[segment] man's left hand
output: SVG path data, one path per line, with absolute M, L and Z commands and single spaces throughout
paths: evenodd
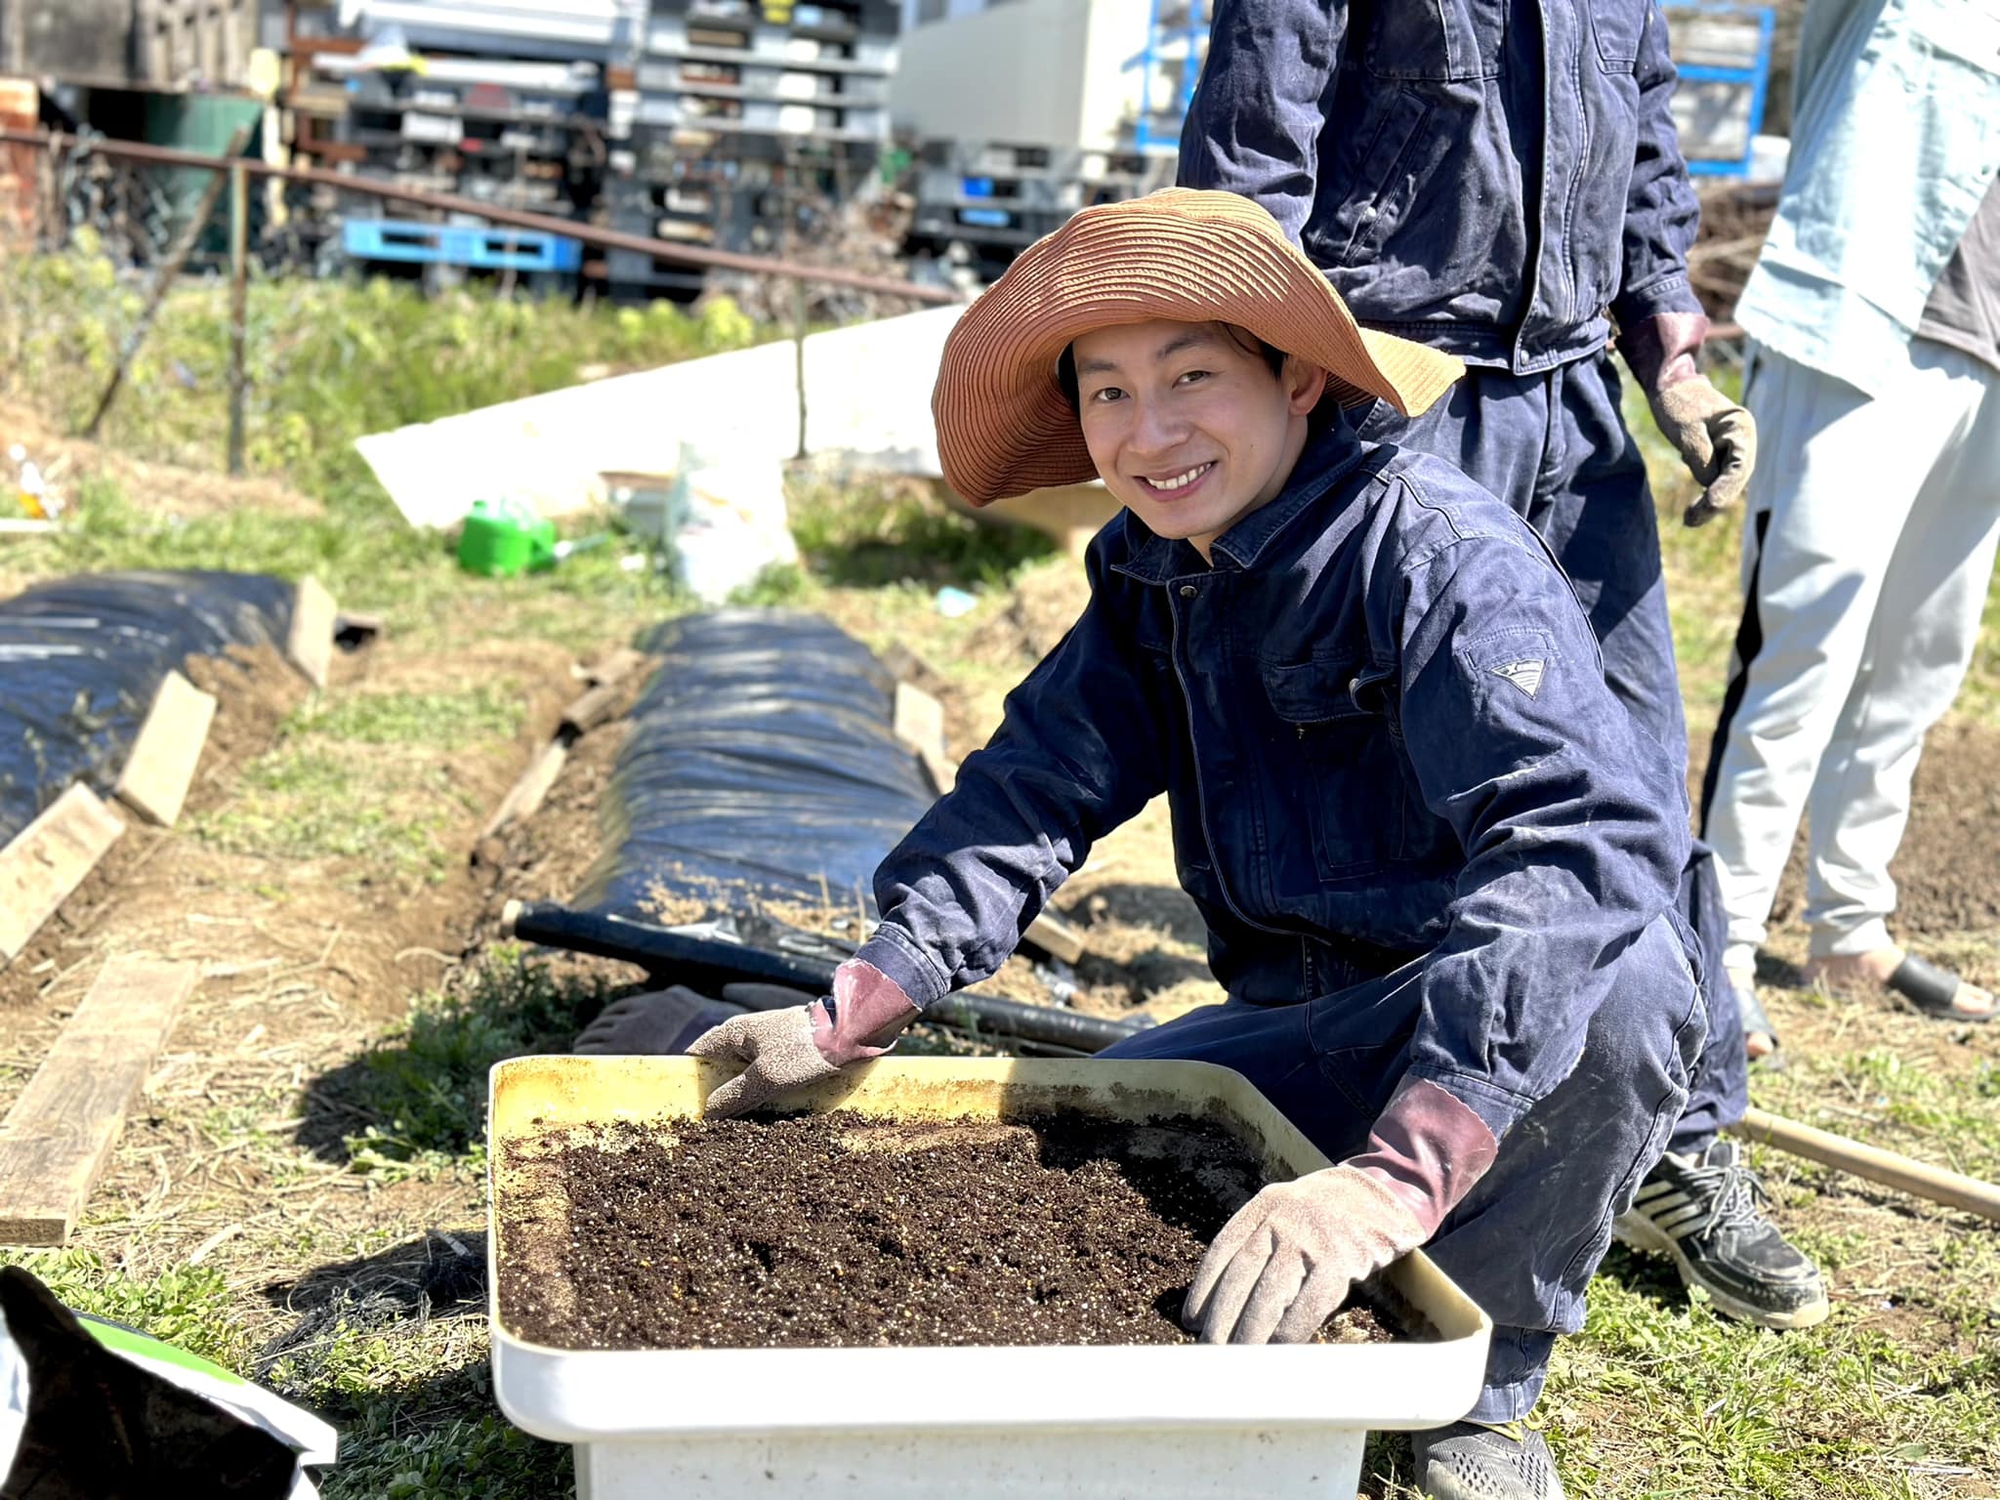
M 1341 1164 L 1289 1182 L 1266 1186 L 1228 1221 L 1207 1252 L 1186 1299 L 1181 1320 L 1207 1343 L 1296 1343 L 1309 1341 L 1346 1298 L 1352 1285 L 1425 1241 L 1426 1230 L 1400 1198 L 1369 1173 Z
M 1674 444 L 1694 479 L 1705 487 L 1703 493 L 1684 513 L 1687 526 L 1700 526 L 1741 499 L 1756 462 L 1757 439 L 1754 420 L 1746 408 L 1728 398 L 1704 376 L 1696 374 L 1650 393 L 1650 404 L 1659 429 Z

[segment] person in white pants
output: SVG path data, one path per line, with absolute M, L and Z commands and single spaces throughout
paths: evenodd
M 1888 871 L 1908 821 L 1912 779 L 1926 732 L 1950 707 L 1972 658 L 2000 534 L 2000 148 L 1981 124 L 2000 111 L 2000 7 L 1991 0 L 1814 0 L 1802 39 L 1792 165 L 1770 239 L 1737 313 L 1754 342 L 1745 391 L 1764 456 L 1752 480 L 1743 547 L 1744 613 L 1702 799 L 1702 835 L 1714 850 L 1729 933 L 1724 963 L 1742 999 L 1753 1056 L 1774 1045 L 1750 985 L 1754 960 L 1802 814 L 1809 828 L 1807 977 L 1840 989 L 1883 985 L 1928 1013 L 1981 1022 L 1995 1014 L 1993 996 L 1903 950 L 1889 929 L 1896 889 Z

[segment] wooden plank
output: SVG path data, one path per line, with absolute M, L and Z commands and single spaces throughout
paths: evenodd
M 326 685 L 333 648 L 337 607 L 332 597 L 316 579 L 309 575 L 298 582 L 286 655 L 317 689 Z
M 622 689 L 618 682 L 612 681 L 593 687 L 577 698 L 564 710 L 561 720 L 561 727 L 572 736 L 581 735 L 610 720 L 614 715 Z
M 1064 919 L 1052 912 L 1044 910 L 1034 920 L 1023 934 L 1024 941 L 1039 947 L 1051 956 L 1072 965 L 1080 961 L 1086 950 L 1081 934 Z
M 115 789 L 115 796 L 136 812 L 159 826 L 171 827 L 177 819 L 196 770 L 218 704 L 215 697 L 196 688 L 177 671 L 170 671 L 161 683 Z
M 0 1244 L 51 1246 L 63 1244 L 77 1221 L 119 1135 L 127 1109 L 139 1091 L 200 973 L 199 963 L 116 958 L 106 964 L 0 1128 Z
M 896 683 L 892 725 L 894 735 L 917 754 L 940 796 L 954 787 L 958 767 L 946 753 L 944 711 L 939 700 L 906 680 Z M 1046 911 L 1038 915 L 1023 935 L 1025 940 L 1065 963 L 1074 964 L 1082 958 L 1086 948 L 1080 933 L 1056 914 Z
M 647 654 L 632 648 L 618 648 L 608 653 L 583 671 L 585 680 L 594 687 L 620 682 L 649 661 Z
M 898 681 L 895 689 L 892 730 L 896 737 L 917 754 L 939 795 L 949 792 L 955 784 L 956 766 L 946 752 L 943 707 L 936 698 L 907 681 Z
M 564 738 L 549 741 L 530 763 L 507 794 L 480 834 L 482 841 L 510 825 L 532 815 L 540 806 L 558 778 L 567 758 L 568 744 Z
M 944 709 L 938 699 L 907 681 L 898 681 L 895 688 L 892 723 L 892 730 L 898 739 L 921 755 L 928 753 L 943 757 L 946 753 Z
M 43 924 L 78 887 L 126 826 L 87 786 L 77 782 L 0 852 L 0 965 L 13 960 Z

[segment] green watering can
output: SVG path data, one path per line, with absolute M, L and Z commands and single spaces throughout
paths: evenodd
M 465 518 L 457 552 L 459 564 L 468 571 L 487 577 L 513 577 L 527 571 L 537 571 L 552 567 L 560 555 L 554 523 L 537 517 L 531 510 L 515 501 L 488 502 L 476 501 Z

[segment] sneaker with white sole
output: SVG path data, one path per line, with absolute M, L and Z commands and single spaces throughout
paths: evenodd
M 1447 1427 L 1411 1434 L 1418 1489 L 1432 1500 L 1565 1500 L 1565 1492 L 1542 1434 L 1518 1422 L 1494 1425 L 1460 1422 Z
M 1722 1314 L 1763 1327 L 1789 1329 L 1814 1326 L 1828 1317 L 1830 1306 L 1815 1263 L 1788 1242 L 1763 1211 L 1768 1200 L 1758 1176 L 1742 1162 L 1738 1142 L 1718 1138 L 1699 1157 L 1668 1152 L 1638 1190 L 1632 1208 L 1613 1221 L 1615 1238 L 1634 1249 L 1672 1257 L 1685 1284 L 1702 1288 Z

